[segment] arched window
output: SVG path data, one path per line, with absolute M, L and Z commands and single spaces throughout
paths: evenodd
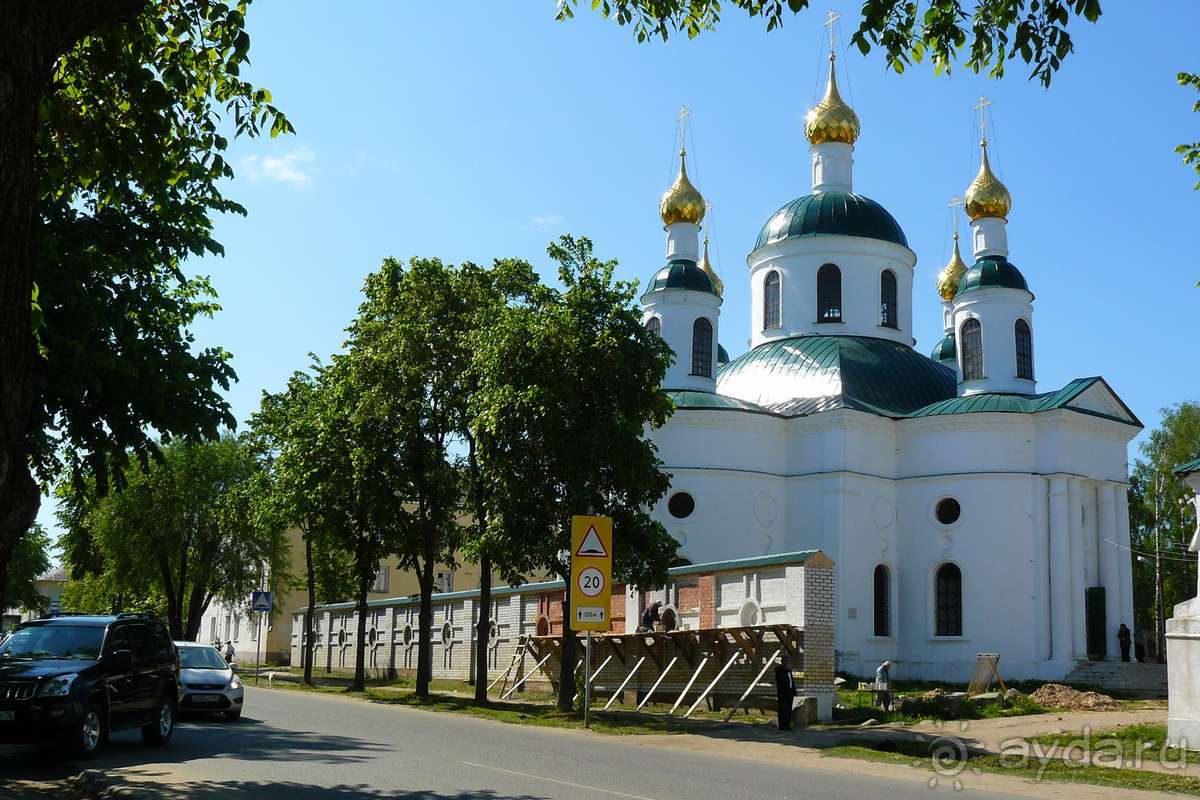
M 693 324 L 692 360 L 691 374 L 696 376 L 711 377 L 712 373 L 713 337 L 712 324 L 706 318 L 700 317 Z
M 839 268 L 832 264 L 826 264 L 819 269 L 817 276 L 817 322 L 821 323 L 836 322 L 842 322 L 841 289 L 841 278 Z
M 1032 338 L 1030 327 L 1024 319 L 1018 319 L 1015 324 L 1015 342 L 1017 369 L 1017 378 L 1033 380 Z
M 890 598 L 890 574 L 887 566 L 880 564 L 875 567 L 874 574 L 874 635 L 878 637 L 891 637 L 890 623 L 891 619 Z
M 650 317 L 645 323 L 645 329 L 653 335 L 661 337 L 661 319 L 657 317 Z
M 946 563 L 937 569 L 935 584 L 935 636 L 962 636 L 962 578 L 960 569 L 954 563 Z
M 960 335 L 962 358 L 962 377 L 964 381 L 979 379 L 984 377 L 981 325 L 977 319 L 972 318 L 965 321 L 961 327 Z
M 779 272 L 773 270 L 767 274 L 764 283 L 764 294 L 763 329 L 773 329 L 781 327 L 781 278 Z
M 897 281 L 895 273 L 891 269 L 887 269 L 882 272 L 880 280 L 880 326 L 892 328 L 898 328 L 898 304 Z

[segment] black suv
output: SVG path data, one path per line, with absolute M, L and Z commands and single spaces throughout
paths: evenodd
M 27 744 L 50 741 L 67 744 L 77 758 L 94 754 L 105 742 L 110 731 L 140 727 L 146 745 L 163 745 L 172 737 L 178 702 L 179 659 L 167 628 L 154 615 L 122 614 L 114 616 L 62 615 L 30 621 L 16 628 L 0 646 L 0 741 Z

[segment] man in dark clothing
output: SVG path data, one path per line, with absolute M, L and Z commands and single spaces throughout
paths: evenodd
M 1117 637 L 1119 642 L 1122 662 L 1130 662 L 1130 656 L 1131 638 L 1130 631 L 1126 625 L 1122 623 L 1119 628 Z
M 656 601 L 644 611 L 641 620 L 640 630 L 645 631 L 653 631 L 655 623 L 659 622 L 660 618 L 660 609 L 662 605 L 662 601 Z
M 789 665 L 787 655 L 782 655 L 774 669 L 774 673 L 777 695 L 778 727 L 782 730 L 791 730 L 793 701 L 797 694 L 795 686 L 794 677 Z

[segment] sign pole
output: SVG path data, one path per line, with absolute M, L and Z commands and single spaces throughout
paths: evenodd
M 262 619 L 262 612 L 258 612 L 257 616 L 256 651 L 255 674 L 254 684 L 257 685 L 259 680 L 259 657 L 261 645 Z
M 586 634 L 585 655 L 585 700 L 584 715 L 585 729 L 590 726 L 590 720 L 589 716 L 590 712 L 591 684 L 591 653 L 592 631 L 588 630 Z

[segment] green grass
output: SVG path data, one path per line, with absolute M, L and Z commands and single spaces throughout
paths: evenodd
M 885 724 L 901 724 L 910 725 L 922 720 L 985 719 L 1046 713 L 1048 711 L 1028 696 L 1022 696 L 1011 702 L 996 702 L 981 704 L 972 699 L 963 699 L 957 714 L 951 714 L 946 706 L 935 699 L 910 701 L 906 712 L 895 711 L 887 712 L 872 706 L 872 692 L 843 688 L 837 692 L 838 702 L 846 708 L 835 710 L 836 718 L 846 721 L 875 719 Z M 903 692 L 896 690 L 894 709 L 904 699 L 916 695 L 915 691 Z
M 1146 759 L 1157 758 L 1163 755 L 1173 763 L 1184 757 L 1178 747 L 1166 747 L 1167 725 L 1148 723 L 1123 726 L 1118 728 L 1093 731 L 1085 738 L 1082 733 L 1069 732 L 1031 738 L 1026 740 L 1046 747 L 1066 748 L 1084 741 L 1097 750 L 1102 745 L 1114 754 L 1118 748 L 1123 759 L 1142 757 Z M 1189 747 L 1189 753 L 1196 753 L 1195 749 Z
M 983 772 L 1010 776 L 1022 779 L 1096 785 L 1146 791 L 1171 792 L 1200 796 L 1200 778 L 1179 774 L 1154 772 L 1138 769 L 1071 764 L 1055 758 L 1044 764 L 1032 759 L 1026 765 L 1008 756 L 992 755 L 971 755 L 957 779 L 968 785 L 972 774 Z M 846 758 L 908 766 L 934 772 L 926 745 L 913 743 L 909 746 L 896 747 L 910 752 L 887 752 L 860 746 L 840 746 L 824 751 L 824 756 Z M 943 772 L 938 775 L 939 784 L 951 786 L 956 777 Z

